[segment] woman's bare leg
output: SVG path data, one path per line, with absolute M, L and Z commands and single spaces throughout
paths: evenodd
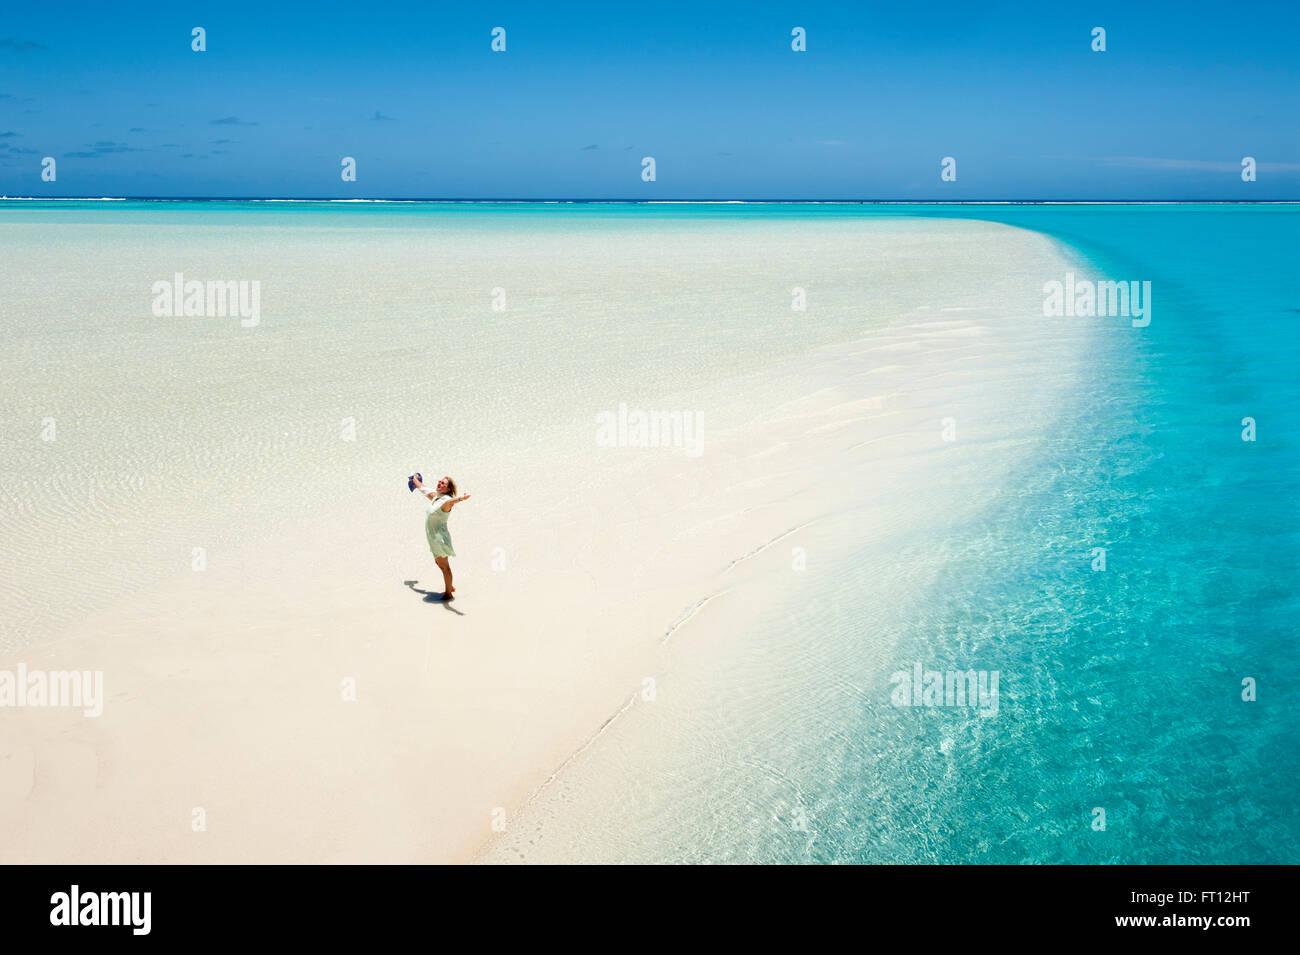
M 450 598 L 454 591 L 454 587 L 452 581 L 452 572 L 447 558 L 443 557 L 436 557 L 435 561 L 442 573 L 444 580 L 444 589 L 446 598 Z

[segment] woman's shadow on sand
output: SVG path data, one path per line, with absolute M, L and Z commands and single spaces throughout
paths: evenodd
M 415 580 L 407 580 L 402 583 L 416 593 L 424 595 L 423 602 L 442 605 L 445 609 L 458 615 L 464 616 L 462 612 L 454 608 L 448 600 L 444 592 L 434 592 L 420 589 L 414 585 L 419 582 Z

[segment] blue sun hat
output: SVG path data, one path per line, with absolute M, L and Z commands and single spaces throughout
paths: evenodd
M 416 488 L 415 481 L 417 479 L 423 482 L 422 476 L 418 471 L 416 473 L 408 478 L 408 490 L 413 492 Z

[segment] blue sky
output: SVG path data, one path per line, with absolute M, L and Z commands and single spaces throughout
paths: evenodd
M 705 199 L 1300 199 L 1300 3 L 946 3 L 492 4 L 445 10 L 440 4 L 235 3 L 206 4 L 6 4 L 0 19 L 0 195 Z M 1247 155 L 1259 162 L 1258 181 L 1242 183 L 1239 163 Z M 957 160 L 957 181 L 940 181 L 940 162 L 949 155 Z M 340 180 L 343 156 L 357 159 L 357 182 Z M 191 51 L 191 28 L 206 28 L 207 52 Z M 40 181 L 44 156 L 56 157 L 57 182 Z M 791 51 L 791 28 L 807 30 L 807 52 Z M 506 28 L 506 52 L 491 52 L 491 29 Z M 640 178 L 644 155 L 656 158 L 656 182 Z M 1106 29 L 1106 53 L 1089 48 L 1097 25 Z

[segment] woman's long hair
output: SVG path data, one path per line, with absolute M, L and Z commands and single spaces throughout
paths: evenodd
M 453 497 L 457 496 L 457 489 L 454 480 L 448 476 L 444 476 L 444 480 L 447 482 L 449 496 Z

